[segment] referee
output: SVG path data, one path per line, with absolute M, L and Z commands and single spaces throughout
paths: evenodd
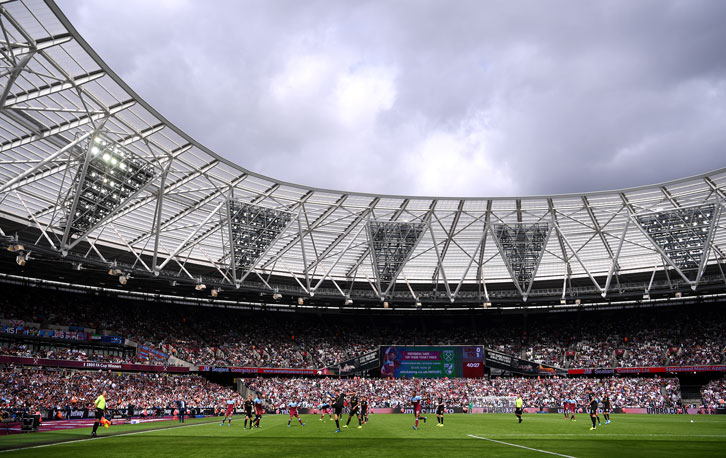
M 521 395 L 519 395 L 515 401 L 515 414 L 518 419 L 518 423 L 522 423 L 523 405 L 523 401 L 521 397 Z
M 107 393 L 105 389 L 104 389 L 95 401 L 95 421 L 93 426 L 92 437 L 96 437 L 97 436 L 96 432 L 99 426 L 100 422 L 104 415 L 106 407 L 106 402 L 105 397 Z

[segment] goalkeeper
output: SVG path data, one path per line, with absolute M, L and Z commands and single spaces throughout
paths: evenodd
M 97 436 L 96 432 L 100 424 L 104 418 L 106 407 L 106 402 L 105 397 L 107 393 L 105 389 L 99 395 L 95 401 L 95 421 L 93 426 L 92 437 L 96 437 Z

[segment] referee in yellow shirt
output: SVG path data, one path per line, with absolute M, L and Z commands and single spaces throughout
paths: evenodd
M 95 401 L 95 421 L 93 426 L 92 437 L 96 437 L 97 436 L 96 432 L 99 426 L 100 422 L 104 415 L 106 407 L 106 402 L 105 398 L 106 394 L 107 394 L 105 389 L 100 394 Z
M 515 414 L 518 419 L 518 423 L 522 423 L 523 405 L 523 401 L 521 397 L 522 396 L 518 396 L 515 402 Z

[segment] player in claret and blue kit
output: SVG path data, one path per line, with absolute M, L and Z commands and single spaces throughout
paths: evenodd
M 226 410 L 225 415 L 222 422 L 221 421 L 220 426 L 224 426 L 224 422 L 228 420 L 228 426 L 231 426 L 231 422 L 235 407 L 236 403 L 236 399 L 231 398 L 226 401 Z
M 334 400 L 334 396 L 332 394 L 328 394 L 326 399 L 320 404 L 319 409 L 321 414 L 320 421 L 324 421 L 325 416 L 327 412 L 327 414 L 331 420 L 333 419 L 332 412 L 332 404 Z
M 293 401 L 288 404 L 289 413 L 288 428 L 289 426 L 290 428 L 293 417 L 296 417 L 298 421 L 301 426 L 305 426 L 305 425 L 302 421 L 298 413 L 298 409 L 299 403 Z
M 255 412 L 255 417 L 254 426 L 257 428 L 261 427 L 260 426 L 260 422 L 264 411 L 261 397 L 258 395 L 253 401 Z
M 424 424 L 425 422 L 426 424 L 427 418 L 421 416 L 422 408 L 422 397 L 417 395 L 414 391 L 411 401 L 413 407 L 413 411 L 415 418 L 415 424 L 413 427 L 414 431 L 418 429 L 419 419 L 423 419 Z

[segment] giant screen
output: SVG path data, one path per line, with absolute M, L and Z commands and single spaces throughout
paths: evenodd
M 480 346 L 380 346 L 381 377 L 404 378 L 431 378 L 458 377 L 479 378 L 484 376 L 484 348 Z

